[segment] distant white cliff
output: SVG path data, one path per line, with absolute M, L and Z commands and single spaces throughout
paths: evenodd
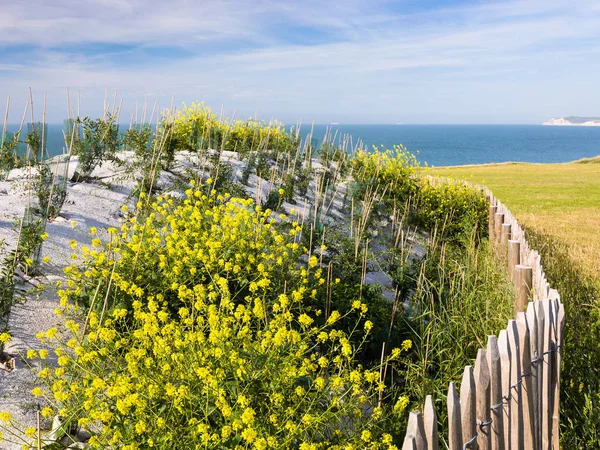
M 600 126 L 600 117 L 584 117 L 570 116 L 568 117 L 554 118 L 550 120 L 543 123 L 543 125 L 554 126 Z

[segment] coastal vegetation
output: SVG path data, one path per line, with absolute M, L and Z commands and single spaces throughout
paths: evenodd
M 433 169 L 432 175 L 468 180 L 473 183 L 485 184 L 508 205 L 525 227 L 529 243 L 540 252 L 544 263 L 544 270 L 553 286 L 558 290 L 565 308 L 566 320 L 563 371 L 565 378 L 561 388 L 561 441 L 564 448 L 592 449 L 597 447 L 600 437 L 600 373 L 595 363 L 600 357 L 600 208 L 600 159 L 595 157 L 562 164 L 496 164 Z
M 22 355 L 38 376 L 32 392 L 41 417 L 59 423 L 50 434 L 35 427 L 19 429 L 10 411 L 0 414 L 5 439 L 32 445 L 37 437 L 50 448 L 84 439 L 91 448 L 400 448 L 405 431 L 408 410 L 422 406 L 426 394 L 434 394 L 442 431 L 446 425 L 445 391 L 449 382 L 459 380 L 465 365 L 472 364 L 478 349 L 514 315 L 513 288 L 487 237 L 487 202 L 481 190 L 467 183 L 434 178 L 401 146 L 386 150 L 351 147 L 343 137 L 321 143 L 318 148 L 278 122 L 235 121 L 219 117 L 202 104 L 163 113 L 156 127 L 141 122 L 118 134 L 114 118 L 72 120 L 65 141 L 74 170 L 57 175 L 61 163 L 49 159 L 41 166 L 27 159 L 28 169 L 40 174 L 35 188 L 42 217 L 33 238 L 21 232 L 19 242 L 38 248 L 46 225 L 57 217 L 76 182 L 109 192 L 112 185 L 128 192 L 117 227 L 89 228 L 86 243 L 70 242 L 71 260 L 58 284 L 60 326 L 40 331 L 41 348 Z M 22 263 L 24 269 L 36 264 L 34 253 Z M 13 276 L 2 280 L 8 292 L 14 285 Z M 6 344 L 13 332 L 9 327 L 1 337 Z

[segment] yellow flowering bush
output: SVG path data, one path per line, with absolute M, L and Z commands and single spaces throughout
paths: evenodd
M 347 318 L 334 309 L 321 321 L 321 311 L 305 307 L 316 294 L 315 285 L 319 284 L 320 270 L 315 255 L 300 265 L 298 244 L 294 242 L 299 224 L 275 225 L 268 212 L 255 207 L 251 201 L 210 194 L 199 189 L 187 191 L 187 196 L 179 205 L 169 198 L 158 198 L 145 217 L 132 216 L 120 231 L 109 230 L 110 240 L 103 244 L 95 237 L 90 248 L 82 247 L 83 265 L 67 267 L 67 287 L 61 291 L 63 324 L 38 336 L 56 354 L 58 366 L 41 368 L 33 394 L 46 400 L 45 416 L 60 415 L 65 428 L 75 424 L 91 433 L 90 447 L 99 449 L 282 448 L 322 449 L 329 448 L 398 448 L 384 426 L 392 413 L 397 418 L 403 408 L 395 407 L 379 366 L 364 368 L 354 360 L 372 328 L 370 321 L 348 332 L 338 327 Z M 402 349 L 393 349 L 382 363 L 386 366 L 399 359 Z M 366 304 L 354 300 L 352 311 L 362 317 L 367 313 Z M 90 308 L 84 319 L 76 320 L 82 303 Z M 40 350 L 39 358 L 48 358 L 47 350 Z M 78 307 L 69 302 L 70 297 L 80 303 Z
M 412 223 L 428 231 L 443 227 L 446 236 L 455 237 L 466 223 L 476 223 L 483 231 L 487 222 L 487 203 L 482 192 L 472 185 L 459 181 L 435 179 L 425 174 L 415 156 L 407 151 L 403 146 L 395 146 L 393 150 L 381 151 L 375 148 L 371 152 L 359 151 L 351 161 L 356 187 L 354 195 L 362 199 L 367 193 L 376 194 L 383 198 L 411 205 L 409 217 Z
M 297 276 L 294 262 L 300 253 L 300 246 L 289 237 L 300 229 L 297 224 L 292 224 L 286 232 L 280 232 L 268 209 L 264 211 L 250 200 L 205 193 L 200 189 L 189 189 L 185 200 L 178 202 L 169 197 L 160 197 L 151 204 L 144 217 L 134 215 L 118 230 L 110 230 L 110 241 L 104 244 L 97 238 L 93 240 L 91 248 L 82 247 L 83 261 L 66 268 L 67 287 L 59 292 L 63 306 L 70 298 L 79 304 L 99 312 L 119 308 L 131 310 L 134 300 L 145 302 L 151 299 L 166 305 L 170 314 L 177 314 L 180 308 L 187 305 L 213 304 L 220 298 L 226 298 L 235 303 L 248 299 L 259 299 L 265 305 L 276 298 L 274 293 L 282 290 L 285 283 L 291 284 Z
M 298 142 L 294 135 L 293 130 L 287 131 L 282 123 L 276 121 L 268 122 L 251 120 L 231 122 L 224 118 L 220 119 L 213 111 L 203 103 L 194 103 L 190 106 L 184 105 L 171 116 L 167 114 L 161 125 L 162 132 L 167 129 L 171 132 L 168 146 L 176 150 L 221 149 L 243 153 L 251 150 L 264 149 L 290 153 L 298 148 Z

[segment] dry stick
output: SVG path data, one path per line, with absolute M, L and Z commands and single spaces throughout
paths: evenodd
M 222 154 L 224 152 L 227 139 L 231 127 L 237 111 L 236 107 L 232 116 L 231 120 L 223 137 L 216 165 L 214 178 L 211 190 L 214 190 L 216 185 L 219 174 Z
M 380 368 L 379 378 L 380 386 L 378 394 L 378 408 L 381 408 L 382 400 L 382 395 L 383 391 L 381 387 L 383 385 L 384 375 L 383 368 L 384 370 L 383 364 L 385 352 L 385 342 L 383 342 L 382 345 Z
M 120 117 L 120 115 L 122 108 L 123 99 L 122 96 L 119 105 L 119 106 L 116 111 L 116 120 L 115 122 L 118 127 L 118 125 Z
M 46 118 L 46 110 L 47 96 L 48 95 L 44 94 L 43 104 L 43 108 L 42 129 L 42 134 L 41 141 L 42 149 L 41 147 L 42 156 L 43 158 L 43 154 L 45 146 L 45 142 Z M 46 155 L 49 160 L 49 153 L 47 147 L 46 149 Z
M 144 102 L 142 116 L 142 120 L 141 122 L 142 124 L 145 123 L 146 114 L 147 110 L 147 98 L 148 97 L 144 96 Z
M 2 135 L 1 140 L 2 138 L 1 146 L 3 147 L 4 145 L 8 119 L 9 115 L 10 101 L 10 96 L 8 96 L 7 99 L 6 111 L 5 116 L 4 122 Z
M 38 410 L 36 414 L 37 422 L 37 449 L 40 450 L 41 450 L 41 424 L 40 411 Z
M 117 97 L 118 89 L 115 89 L 114 93 L 113 104 L 113 109 L 111 113 L 111 115 L 115 116 L 116 101 Z

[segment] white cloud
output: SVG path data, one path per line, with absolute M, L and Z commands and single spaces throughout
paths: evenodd
M 593 62 L 599 51 L 593 44 L 600 36 L 600 16 L 595 2 L 580 0 L 577 9 L 559 0 L 523 0 L 391 15 L 383 13 L 384 2 L 371 3 L 356 1 L 321 2 L 221 1 L 192 2 L 181 0 L 171 2 L 103 0 L 85 2 L 67 1 L 58 6 L 39 0 L 32 9 L 19 2 L 8 7 L 0 19 L 0 45 L 25 44 L 40 46 L 39 57 L 24 67 L 21 62 L 2 61 L 0 76 L 7 81 L 0 86 L 0 95 L 16 94 L 20 101 L 26 98 L 29 85 L 37 92 L 47 92 L 51 100 L 64 105 L 65 87 L 81 91 L 86 104 L 101 109 L 106 88 L 117 88 L 128 104 L 150 92 L 166 107 L 173 95 L 177 101 L 205 99 L 217 107 L 222 103 L 250 114 L 257 108 L 267 114 L 282 114 L 284 121 L 307 115 L 329 122 L 335 114 L 361 121 L 383 121 L 401 105 L 405 114 L 430 115 L 432 121 L 451 121 L 453 117 L 475 117 L 493 102 L 497 110 L 489 115 L 505 122 L 511 115 L 508 107 L 523 101 L 523 92 L 529 92 L 538 104 L 524 107 L 535 121 L 558 103 L 548 100 L 555 92 L 546 92 L 576 79 L 593 80 L 600 70 Z M 256 43 L 254 48 L 238 50 L 231 44 L 228 51 L 141 66 L 110 63 L 111 58 L 63 51 L 65 44 L 108 43 L 180 46 L 189 50 L 226 42 Z M 290 43 L 283 37 L 286 26 L 314 27 L 335 35 L 335 42 L 307 45 Z M 592 94 L 576 100 L 583 110 L 599 98 Z M 62 117 L 67 109 L 60 106 L 53 117 Z M 271 33 L 273 26 L 282 27 L 280 35 Z M 579 91 L 569 88 L 571 96 Z

